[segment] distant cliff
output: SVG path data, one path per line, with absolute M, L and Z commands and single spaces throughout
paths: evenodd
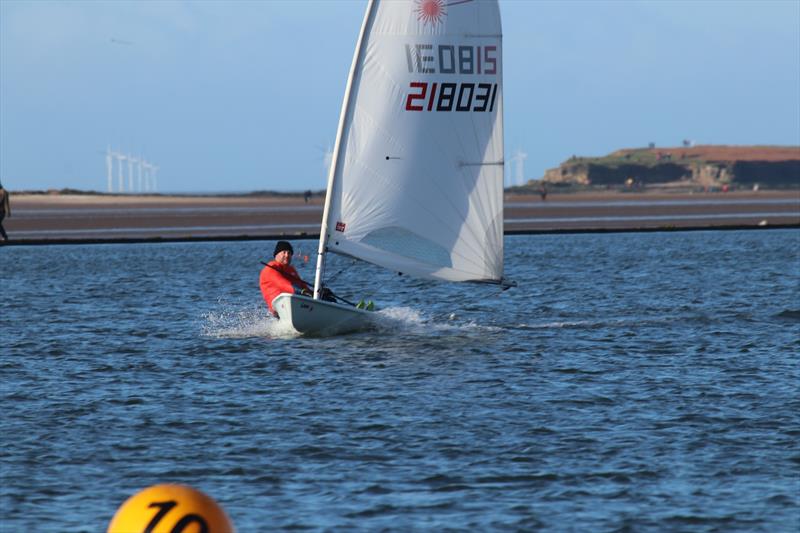
M 704 187 L 722 187 L 729 185 L 776 187 L 800 187 L 800 147 L 756 146 L 723 146 L 708 145 L 689 147 L 628 149 L 619 150 L 604 157 L 572 157 L 557 168 L 547 170 L 543 178 L 546 183 L 557 184 L 621 186 L 635 186 L 659 184 L 683 184 Z

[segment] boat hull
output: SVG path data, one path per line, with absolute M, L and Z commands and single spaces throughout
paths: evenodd
M 288 322 L 297 331 L 305 335 L 324 336 L 342 334 L 367 329 L 373 324 L 373 313 L 353 307 L 294 294 L 281 294 L 273 300 L 273 307 L 277 312 L 281 322 Z

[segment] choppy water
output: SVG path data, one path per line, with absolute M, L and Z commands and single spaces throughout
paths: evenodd
M 0 421 L 0 528 L 4 531 L 101 531 L 122 501 L 145 486 L 163 482 L 183 482 L 209 493 L 223 506 L 241 532 L 305 526 L 314 529 L 470 529 L 797 531 L 800 526 L 800 230 L 739 231 L 508 237 L 506 241 L 507 274 L 521 284 L 513 290 L 415 281 L 336 257 L 331 271 L 344 270 L 332 285 L 357 298 L 356 286 L 384 307 L 382 325 L 375 331 L 327 339 L 297 338 L 268 319 L 256 286 L 260 264 L 273 242 L 19 247 L 0 249 L 3 302 L 0 308 L 2 417 Z M 305 240 L 295 244 L 311 254 L 316 244 Z

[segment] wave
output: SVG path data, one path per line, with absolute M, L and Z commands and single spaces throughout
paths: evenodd
M 561 321 L 547 322 L 536 324 L 530 324 L 522 323 L 512 327 L 512 329 L 528 330 L 568 328 L 573 327 L 591 327 L 601 325 L 601 322 L 584 320 L 579 320 L 577 321 Z
M 625 318 L 607 318 L 600 320 L 579 320 L 549 321 L 538 323 L 520 323 L 508 327 L 508 329 L 519 330 L 533 330 L 571 328 L 580 329 L 616 328 L 625 327 L 657 327 L 673 323 L 677 320 L 668 316 L 663 317 L 655 317 L 643 319 Z
M 776 318 L 789 321 L 800 321 L 800 310 L 787 309 L 775 315 L 775 319 Z

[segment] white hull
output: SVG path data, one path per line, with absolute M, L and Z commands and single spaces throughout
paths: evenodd
M 350 306 L 319 300 L 315 300 L 309 297 L 293 294 L 281 294 L 273 300 L 273 306 L 280 318 L 280 322 L 287 322 L 297 331 L 303 334 L 318 336 L 333 335 L 357 331 L 369 328 L 372 323 L 373 313 Z

